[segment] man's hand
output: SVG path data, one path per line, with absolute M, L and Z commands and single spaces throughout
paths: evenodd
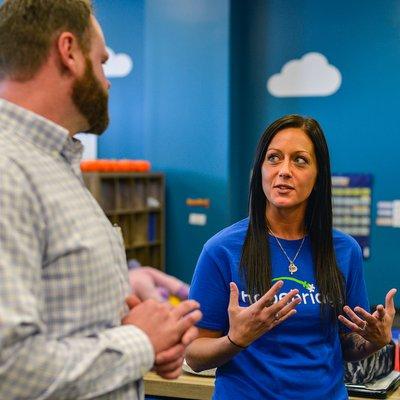
M 132 294 L 128 296 L 125 301 L 129 308 L 130 309 L 134 308 L 136 306 L 141 303 L 141 301 L 138 296 Z
M 153 370 L 164 379 L 176 379 L 181 375 L 182 371 L 182 365 L 184 357 L 186 347 L 181 342 L 171 348 L 158 354 L 157 354 L 154 365 Z
M 166 303 L 160 303 L 150 299 L 143 302 L 138 301 L 131 295 L 126 301 L 131 310 L 122 320 L 122 324 L 131 324 L 136 326 L 145 332 L 149 338 L 153 346 L 156 357 L 155 367 L 169 375 L 178 369 L 173 366 L 178 365 L 178 361 L 183 358 L 183 353 L 186 346 L 197 337 L 197 329 L 193 325 L 200 320 L 202 315 L 199 309 L 199 305 L 196 301 L 188 300 L 180 303 L 177 307 L 173 307 Z M 179 351 L 180 347 L 176 345 L 182 345 L 182 355 Z

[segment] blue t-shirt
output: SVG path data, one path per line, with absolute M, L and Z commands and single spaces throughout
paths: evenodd
M 272 278 L 284 280 L 284 285 L 276 297 L 281 298 L 292 289 L 298 289 L 302 301 L 297 307 L 297 313 L 265 334 L 222 366 L 217 369 L 215 388 L 213 399 L 275 399 L 340 400 L 348 398 L 343 379 L 343 361 L 337 326 L 333 332 L 326 327 L 332 322 L 321 321 L 320 312 L 321 297 L 315 278 L 310 240 L 307 236 L 295 263 L 299 270 L 291 276 L 288 270 L 288 261 L 278 245 L 274 237 L 269 236 L 272 270 Z M 205 329 L 221 331 L 225 334 L 230 330 L 227 310 L 229 301 L 229 282 L 235 282 L 239 290 L 239 305 L 245 307 L 256 301 L 247 292 L 245 284 L 239 276 L 239 264 L 242 248 L 248 225 L 247 218 L 219 232 L 206 243 L 199 258 L 193 278 L 190 291 L 190 298 L 197 300 L 201 305 L 203 318 L 197 325 Z M 351 307 L 359 306 L 369 309 L 363 272 L 361 249 L 353 238 L 334 229 L 333 233 L 335 253 L 338 265 L 344 276 L 346 282 L 347 304 Z M 300 245 L 302 240 L 287 240 L 279 239 L 287 254 L 292 260 Z

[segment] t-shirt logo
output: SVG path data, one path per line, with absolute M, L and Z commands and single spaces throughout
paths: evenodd
M 305 305 L 321 304 L 323 302 L 322 297 L 320 293 L 314 293 L 316 289 L 316 285 L 305 280 L 298 279 L 291 276 L 281 276 L 272 279 L 272 283 L 281 280 L 286 281 L 290 281 L 294 282 L 299 285 L 307 291 L 300 290 L 298 294 L 294 297 L 298 297 L 302 300 L 302 304 Z M 257 294 L 252 297 L 250 294 L 241 291 L 240 295 L 243 302 L 248 304 L 252 304 L 257 301 L 261 297 L 260 294 Z M 279 301 L 288 293 L 282 292 L 274 296 L 274 303 Z
M 305 281 L 289 276 L 283 276 L 281 277 L 273 278 L 272 281 L 273 282 L 281 280 L 285 281 L 283 280 L 293 281 L 304 287 L 306 289 L 311 293 L 315 292 L 315 288 L 314 284 L 308 282 L 304 280 Z

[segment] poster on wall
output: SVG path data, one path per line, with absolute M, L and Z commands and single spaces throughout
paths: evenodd
M 379 226 L 396 228 L 400 228 L 400 200 L 395 200 L 391 201 L 377 201 L 377 210 L 376 225 Z
M 356 239 L 361 247 L 364 259 L 370 258 L 370 241 L 372 178 L 372 174 L 332 174 L 333 226 L 338 229 L 349 234 Z

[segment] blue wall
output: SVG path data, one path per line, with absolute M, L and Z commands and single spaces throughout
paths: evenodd
M 376 201 L 400 199 L 398 172 L 400 136 L 396 117 L 400 103 L 398 92 L 400 88 L 400 8 L 398 1 L 355 1 L 321 2 L 317 0 L 251 0 L 214 0 L 115 1 L 97 0 L 96 7 L 109 44 L 114 50 L 129 53 L 134 61 L 134 70 L 127 78 L 112 79 L 111 106 L 112 122 L 108 133 L 99 140 L 99 157 L 147 157 L 157 169 L 167 173 L 167 271 L 189 281 L 202 243 L 218 229 L 246 215 L 249 171 L 256 143 L 265 126 L 283 114 L 296 113 L 312 115 L 321 122 L 329 142 L 334 172 L 368 172 L 374 175 L 371 257 L 365 264 L 371 303 L 381 302 L 389 287 L 400 286 L 400 270 L 397 264 L 396 246 L 400 241 L 400 229 L 378 227 L 374 226 Z M 267 78 L 279 71 L 286 62 L 312 51 L 324 54 L 341 72 L 343 81 L 338 93 L 325 97 L 278 98 L 271 96 L 266 89 Z M 213 206 L 206 212 L 209 223 L 204 227 L 189 226 L 187 222 L 189 209 L 185 205 L 186 197 L 210 197 Z
M 194 266 L 203 244 L 210 236 L 230 222 L 228 189 L 229 111 L 228 81 L 229 77 L 229 4 L 227 0 L 165 0 L 161 2 L 147 1 L 145 11 L 146 20 L 145 89 L 145 154 L 153 162 L 155 170 L 164 170 L 167 178 L 167 270 L 190 282 Z M 210 210 L 198 209 L 189 210 L 185 205 L 186 198 L 211 198 Z M 195 226 L 187 224 L 189 211 L 205 212 L 209 221 L 206 226 Z
M 133 158 L 140 159 L 144 158 L 144 130 L 143 123 L 144 101 L 144 33 L 144 1 L 120 0 L 115 1 L 103 0 L 95 0 L 95 11 L 105 35 L 107 46 L 112 48 L 115 53 L 124 53 L 129 55 L 133 61 L 133 70 L 129 75 L 123 78 L 110 79 L 111 84 L 110 97 L 110 111 L 111 123 L 107 131 L 99 138 L 98 147 L 98 158 Z
M 248 174 L 257 140 L 267 124 L 284 114 L 295 113 L 310 115 L 316 118 L 324 128 L 330 147 L 333 172 L 340 173 L 373 173 L 373 220 L 371 238 L 371 258 L 364 263 L 371 303 L 383 302 L 386 291 L 392 287 L 400 285 L 400 269 L 397 262 L 397 249 L 400 242 L 400 229 L 375 227 L 376 201 L 400 199 L 399 159 L 400 136 L 397 118 L 400 106 L 400 5 L 398 1 L 366 1 L 361 7 L 358 1 L 323 2 L 312 0 L 295 1 L 253 0 L 250 5 L 240 1 L 232 1 L 232 70 L 237 79 L 232 81 L 232 94 L 233 109 L 242 110 L 241 114 L 231 115 L 234 139 L 240 145 L 235 149 L 243 149 L 242 160 L 243 173 L 238 187 L 245 188 L 248 181 Z M 307 52 L 321 52 L 342 73 L 342 85 L 336 94 L 326 97 L 277 98 L 270 95 L 266 89 L 267 78 L 278 72 L 287 61 L 303 56 Z M 246 196 L 242 195 L 244 191 L 239 191 L 239 213 L 245 215 Z M 235 60 L 246 60 L 235 68 Z
M 154 1 L 117 1 L 97 0 L 96 9 L 108 43 L 114 50 L 130 54 L 134 61 L 134 71 L 126 78 L 111 79 L 110 109 L 111 123 L 108 130 L 99 140 L 99 157 L 115 157 L 146 158 L 152 162 L 153 170 L 166 172 L 167 236 L 166 264 L 167 271 L 189 282 L 198 256 L 205 241 L 217 231 L 231 222 L 228 191 L 229 167 L 229 4 L 228 0 L 174 0 Z M 185 204 L 187 198 L 205 197 L 211 200 L 211 209 L 188 209 Z M 188 225 L 188 215 L 191 211 L 207 214 L 207 226 Z

